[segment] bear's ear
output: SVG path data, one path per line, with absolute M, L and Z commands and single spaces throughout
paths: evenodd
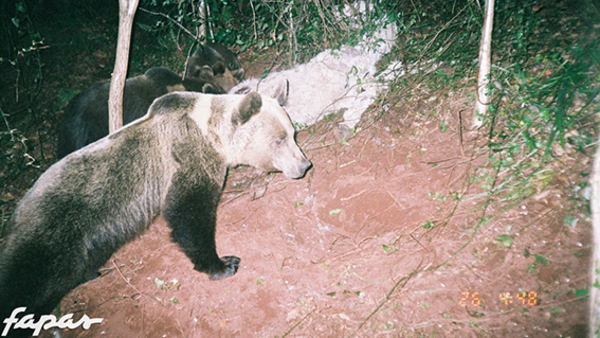
M 284 106 L 287 101 L 289 94 L 289 81 L 286 79 L 282 79 L 276 87 L 276 88 L 272 90 L 271 95 L 271 97 L 277 100 L 280 106 Z
M 244 78 L 245 74 L 245 70 L 243 68 L 239 68 L 239 69 L 232 72 L 232 75 L 239 81 L 240 81 Z
M 218 75 L 223 74 L 226 72 L 226 68 L 223 62 L 219 61 L 212 65 L 212 69 L 214 73 L 214 75 Z
M 201 68 L 199 75 L 200 78 L 207 78 L 211 79 L 214 77 L 214 73 L 212 68 L 206 65 Z
M 235 125 L 241 125 L 247 122 L 252 116 L 260 111 L 262 104 L 262 99 L 260 95 L 256 92 L 249 92 L 242 100 L 238 108 L 234 113 L 232 117 L 232 123 Z
M 209 83 L 205 83 L 202 88 L 202 92 L 208 94 L 223 94 L 225 93 L 223 89 L 219 86 L 217 84 Z

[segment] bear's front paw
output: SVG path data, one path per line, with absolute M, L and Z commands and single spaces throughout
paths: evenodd
M 222 262 L 223 262 L 225 266 L 222 271 L 209 273 L 210 280 L 219 280 L 230 276 L 235 274 L 239 268 L 240 258 L 235 256 L 225 256 L 220 258 Z

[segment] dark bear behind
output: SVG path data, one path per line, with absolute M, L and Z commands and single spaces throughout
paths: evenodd
M 207 43 L 209 44 L 199 46 L 192 56 L 188 65 L 188 70 L 195 68 L 197 72 L 201 67 L 206 65 L 211 67 L 218 62 L 222 62 L 229 71 L 237 70 L 242 68 L 234 53 L 232 52 L 226 47 L 220 44 L 214 43 Z M 194 74 L 190 74 L 188 75 L 194 76 Z
M 214 43 L 210 43 L 205 45 L 200 45 L 188 61 L 185 72 L 184 79 L 198 77 L 202 69 L 206 66 L 211 67 L 216 74 L 222 74 L 217 80 L 224 90 L 228 91 L 244 78 L 245 72 L 234 54 L 227 47 Z
M 58 127 L 58 140 L 57 159 L 62 158 L 68 154 L 108 135 L 108 103 L 110 87 L 110 80 L 91 87 L 73 98 L 67 107 Z M 123 126 L 145 115 L 149 107 L 156 98 L 173 91 L 188 91 L 221 94 L 225 92 L 215 80 L 214 74 L 211 68 L 205 66 L 197 77 L 182 80 L 179 75 L 165 68 L 154 68 L 149 70 L 143 75 L 127 79 L 124 91 L 123 106 Z

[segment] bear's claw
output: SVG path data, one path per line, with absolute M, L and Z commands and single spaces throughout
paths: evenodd
M 234 275 L 237 271 L 239 267 L 240 258 L 235 256 L 225 256 L 220 258 L 223 263 L 225 264 L 225 268 L 221 271 L 213 273 L 209 273 L 210 280 L 218 280 Z

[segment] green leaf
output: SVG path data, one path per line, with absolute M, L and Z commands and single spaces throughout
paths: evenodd
M 589 289 L 576 289 L 575 292 L 576 297 L 579 298 L 587 298 L 589 294 Z
M 548 263 L 547 258 L 546 258 L 543 256 L 535 254 L 533 254 L 534 257 L 536 261 L 544 265 L 548 265 Z
M 430 220 L 428 220 L 422 227 L 425 229 L 430 229 L 434 227 L 436 225 Z
M 447 120 L 442 120 L 440 123 L 439 129 L 443 132 L 446 132 L 448 127 L 448 123 L 449 124 Z
M 341 212 L 341 209 L 334 209 L 329 211 L 329 215 L 337 214 Z
M 576 217 L 568 215 L 569 216 L 565 216 L 563 220 L 563 223 L 571 227 L 575 227 L 578 221 L 578 220 Z
M 513 239 L 511 235 L 503 234 L 504 235 L 500 235 L 495 239 L 506 248 L 510 248 L 511 247 L 513 243 Z

